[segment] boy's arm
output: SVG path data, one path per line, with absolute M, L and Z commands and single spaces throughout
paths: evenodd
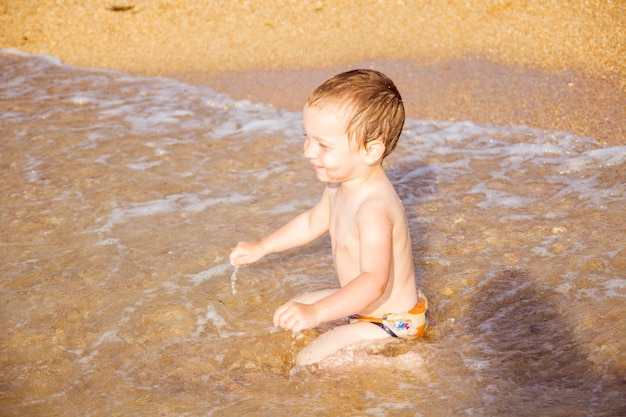
M 309 328 L 315 327 L 321 323 L 343 318 L 361 311 L 379 299 L 383 295 L 389 279 L 392 251 L 393 222 L 384 202 L 367 202 L 359 211 L 357 218 L 357 225 L 359 233 L 359 244 L 360 274 L 335 293 L 311 305 L 307 305 L 289 302 L 278 308 L 274 316 L 274 325 L 295 331 L 299 331 Z
M 321 198 L 315 206 L 295 217 L 287 223 L 275 231 L 258 242 L 239 242 L 230 255 L 230 261 L 232 265 L 239 266 L 242 264 L 253 263 L 267 254 L 279 252 L 292 248 L 303 245 L 310 242 L 328 231 L 329 223 L 329 197 L 325 189 Z

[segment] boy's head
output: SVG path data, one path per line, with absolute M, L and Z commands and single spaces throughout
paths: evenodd
M 346 120 L 346 132 L 349 138 L 358 148 L 366 148 L 368 143 L 374 140 L 380 140 L 386 146 L 382 159 L 390 154 L 395 148 L 403 127 L 405 116 L 404 106 L 400 94 L 391 79 L 377 71 L 365 69 L 358 69 L 339 74 L 332 77 L 317 87 L 309 97 L 306 104 L 310 107 L 317 107 L 336 106 L 338 110 L 344 111 Z

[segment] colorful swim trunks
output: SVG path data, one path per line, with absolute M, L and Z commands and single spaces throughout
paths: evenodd
M 349 317 L 349 323 L 364 322 L 370 322 L 380 327 L 393 337 L 405 339 L 413 339 L 422 336 L 426 330 L 427 324 L 428 302 L 421 290 L 418 290 L 418 301 L 414 308 L 405 313 L 394 313 L 386 314 L 380 318 L 357 315 L 353 315 Z

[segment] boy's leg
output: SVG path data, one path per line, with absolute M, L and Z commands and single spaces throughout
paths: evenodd
M 297 356 L 296 361 L 296 365 L 300 366 L 313 364 L 347 346 L 362 342 L 369 340 L 378 340 L 392 337 L 380 327 L 368 322 L 359 322 L 352 324 L 340 325 L 322 334 L 303 349 Z

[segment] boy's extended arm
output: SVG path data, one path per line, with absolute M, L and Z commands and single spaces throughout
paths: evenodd
M 327 192 L 325 190 L 320 200 L 315 206 L 295 217 L 287 223 L 275 231 L 258 242 L 239 242 L 230 255 L 230 261 L 232 265 L 239 266 L 243 264 L 252 263 L 266 255 L 272 253 L 280 252 L 292 248 L 303 245 L 310 242 L 328 231 L 329 220 L 329 204 Z

